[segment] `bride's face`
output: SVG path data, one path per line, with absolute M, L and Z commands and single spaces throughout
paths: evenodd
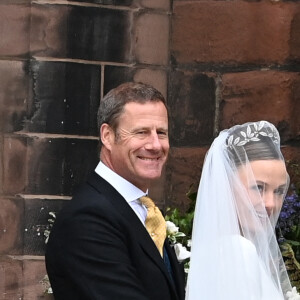
M 243 166 L 239 167 L 239 175 L 242 182 L 245 187 L 251 201 L 258 215 L 267 213 L 269 217 L 274 214 L 278 214 L 281 208 L 284 198 L 288 183 L 288 175 L 284 161 L 280 160 L 259 160 L 257 161 L 253 161 Z

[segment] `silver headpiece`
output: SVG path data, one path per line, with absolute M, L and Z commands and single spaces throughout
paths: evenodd
M 244 131 L 242 130 L 238 132 L 237 130 L 234 130 L 234 132 L 231 136 L 230 134 L 227 141 L 227 146 L 231 148 L 237 146 L 243 146 L 249 142 L 261 141 L 261 136 L 262 136 L 271 138 L 275 144 L 280 144 L 280 139 L 279 134 L 277 130 L 274 125 L 266 121 L 262 121 L 258 122 L 248 123 L 248 124 Z

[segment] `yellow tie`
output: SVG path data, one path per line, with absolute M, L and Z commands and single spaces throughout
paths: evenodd
M 157 247 L 161 255 L 162 257 L 163 255 L 163 248 L 164 242 L 166 238 L 166 223 L 164 218 L 160 210 L 159 209 L 149 197 L 144 196 L 140 198 L 141 203 L 145 205 L 147 209 L 147 217 L 145 223 L 146 228 Z

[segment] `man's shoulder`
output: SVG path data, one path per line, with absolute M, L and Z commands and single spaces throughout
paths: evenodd
M 88 177 L 85 182 L 77 187 L 74 191 L 72 199 L 75 199 L 79 197 L 86 196 L 87 194 L 98 197 L 105 198 L 110 198 L 121 197 L 121 196 L 115 188 L 108 182 L 95 172 L 92 172 Z

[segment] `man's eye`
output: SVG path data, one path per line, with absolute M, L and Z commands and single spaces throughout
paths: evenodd
M 160 131 L 156 133 L 159 135 L 162 136 L 167 136 L 167 132 L 161 131 Z

